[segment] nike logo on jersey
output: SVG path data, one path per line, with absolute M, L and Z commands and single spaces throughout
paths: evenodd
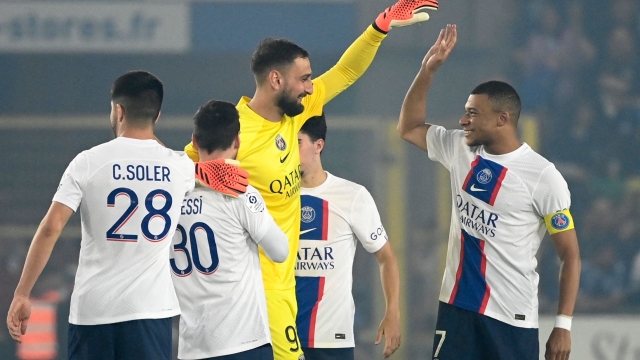
M 302 231 L 300 231 L 300 235 L 302 235 L 312 231 L 316 230 L 316 228 L 311 228 L 313 229 L 309 229 Z
M 487 190 L 475 187 L 475 184 L 472 184 L 470 188 L 471 191 L 477 191 L 475 192 L 481 191 L 483 191 L 481 192 L 487 191 Z
M 291 152 L 287 153 L 288 154 L 283 157 L 285 158 L 280 158 L 280 163 L 284 163 L 288 157 L 290 153 Z

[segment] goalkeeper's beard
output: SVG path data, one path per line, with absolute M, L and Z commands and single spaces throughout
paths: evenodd
M 292 117 L 296 116 L 300 114 L 304 111 L 304 105 L 298 103 L 297 98 L 293 98 L 288 96 L 288 92 L 286 88 L 278 95 L 277 101 L 277 107 L 286 115 Z

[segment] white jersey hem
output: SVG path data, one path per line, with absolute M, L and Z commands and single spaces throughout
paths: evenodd
M 148 313 L 142 313 L 130 314 L 116 317 L 84 319 L 80 320 L 76 318 L 69 317 L 69 323 L 75 325 L 98 325 L 111 324 L 135 320 L 156 319 L 161 319 L 170 318 L 175 316 L 180 315 L 180 308 L 168 311 Z
M 183 360 L 199 359 L 215 357 L 236 354 L 254 349 L 255 349 L 266 344 L 271 344 L 271 343 L 268 337 L 266 337 L 255 341 L 248 344 L 241 345 L 233 348 L 225 349 L 220 351 L 208 352 L 195 352 L 195 354 L 190 354 L 193 356 L 188 356 L 180 353 L 180 350 L 178 355 L 178 359 Z

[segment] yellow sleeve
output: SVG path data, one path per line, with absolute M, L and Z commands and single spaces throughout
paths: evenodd
M 544 220 L 548 231 L 550 235 L 551 235 L 568 230 L 574 229 L 574 224 L 572 216 L 569 210 L 565 209 L 549 215 L 544 216 Z
M 199 157 L 198 150 L 194 147 L 192 142 L 191 142 L 185 146 L 184 149 L 185 152 L 192 161 L 197 162 L 199 161 Z
M 344 53 L 336 65 L 317 78 L 324 83 L 326 90 L 326 94 L 323 103 L 327 103 L 351 85 L 365 72 L 373 60 L 382 41 L 386 35 L 369 26 L 362 35 L 357 38 Z

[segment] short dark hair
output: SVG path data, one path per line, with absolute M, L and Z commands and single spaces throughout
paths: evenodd
M 229 148 L 238 134 L 240 130 L 239 114 L 235 106 L 231 102 L 211 100 L 199 108 L 194 117 L 194 135 L 198 148 L 206 150 L 208 154 L 216 150 L 225 150 Z
M 319 139 L 326 140 L 326 136 L 327 128 L 326 121 L 324 113 L 321 115 L 312 117 L 307 120 L 302 127 L 300 131 L 308 136 L 313 143 Z
M 274 69 L 282 70 L 294 62 L 296 58 L 309 58 L 309 53 L 301 47 L 286 39 L 266 38 L 259 43 L 252 56 L 251 65 L 251 70 L 259 84 L 262 82 L 267 73 Z
M 475 95 L 486 94 L 493 105 L 494 111 L 505 111 L 511 114 L 515 124 L 517 124 L 521 109 L 521 101 L 519 95 L 513 87 L 505 82 L 493 80 L 478 85 L 470 94 Z
M 145 126 L 149 121 L 153 124 L 159 115 L 163 99 L 164 92 L 162 83 L 157 77 L 146 71 L 131 71 L 121 76 L 114 81 L 111 90 L 111 100 L 115 103 L 121 105 L 124 109 L 126 119 L 133 124 Z

